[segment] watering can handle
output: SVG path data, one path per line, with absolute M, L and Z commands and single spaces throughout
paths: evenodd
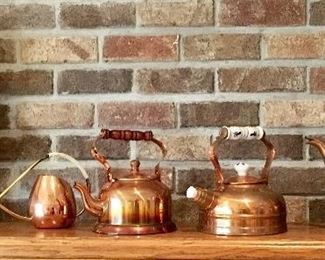
M 96 146 L 96 142 L 100 139 L 109 139 L 129 141 L 151 141 L 157 145 L 158 145 L 163 154 L 163 158 L 165 158 L 167 151 L 163 143 L 155 138 L 154 137 L 152 131 L 143 131 L 121 130 L 117 130 L 101 129 L 99 136 L 95 141 L 92 150 L 91 148 L 91 153 L 93 157 L 103 165 L 107 173 L 108 177 L 108 181 L 112 181 L 112 176 L 110 172 L 111 167 L 110 166 L 107 159 L 97 151 Z M 159 174 L 159 162 L 155 167 L 155 172 L 158 176 Z
M 81 172 L 86 181 L 86 183 L 89 190 L 90 188 L 89 177 L 87 173 L 84 168 L 80 165 L 78 161 L 72 157 L 63 153 L 54 152 L 47 154 L 45 157 L 38 160 L 31 165 L 16 179 L 3 191 L 0 194 L 0 199 L 7 194 L 12 187 L 24 177 L 41 162 L 53 156 L 58 156 L 67 160 L 73 163 Z M 0 203 L 0 209 L 1 209 L 10 215 L 18 219 L 24 220 L 31 221 L 32 217 L 28 217 L 22 216 L 12 211 Z M 83 208 L 78 212 L 77 216 L 79 216 L 84 212 L 84 208 Z
M 262 141 L 267 149 L 266 156 L 266 160 L 263 168 L 260 174 L 261 178 L 267 182 L 268 180 L 268 176 L 271 165 L 275 155 L 275 150 L 271 142 L 266 139 L 265 130 L 264 132 L 263 128 L 258 126 L 259 127 L 221 127 L 219 135 L 212 143 L 212 137 L 211 135 L 209 154 L 210 160 L 214 166 L 216 173 L 217 185 L 223 185 L 224 179 L 221 168 L 218 158 L 216 148 L 222 141 L 227 140 L 236 140 L 240 139 L 253 140 L 253 139 Z

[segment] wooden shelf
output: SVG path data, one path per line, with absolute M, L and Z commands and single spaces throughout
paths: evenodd
M 285 259 L 325 259 L 325 227 L 291 225 L 288 232 L 279 235 L 252 237 L 222 237 L 190 231 L 178 231 L 166 234 L 139 236 L 116 236 L 110 237 L 96 234 L 90 231 L 92 224 L 85 224 L 68 229 L 44 230 L 35 229 L 30 223 L 10 222 L 0 222 L 0 259 L 8 259 L 29 258 L 34 259 L 38 258 L 49 259 L 56 258 L 75 259 L 122 258 L 133 259 L 212 259 Z

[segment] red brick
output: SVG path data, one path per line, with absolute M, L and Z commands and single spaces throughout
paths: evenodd
M 60 72 L 58 79 L 58 92 L 64 94 L 72 94 L 95 93 L 106 93 L 115 92 L 119 93 L 130 92 L 132 87 L 132 70 L 120 69 L 114 69 L 110 70 L 103 70 L 99 71 L 93 70 L 68 70 Z
M 312 224 L 321 225 L 319 224 L 323 225 L 325 221 L 325 198 L 320 198 L 316 199 L 313 199 L 309 201 L 309 222 Z
M 281 194 L 294 195 L 323 195 L 325 191 L 324 167 L 320 168 L 302 168 L 294 167 L 296 168 L 277 167 L 273 167 L 270 174 L 269 181 L 270 187 L 275 191 Z
M 92 127 L 94 120 L 94 105 L 90 103 L 84 103 L 25 103 L 17 105 L 17 116 L 16 121 L 18 128 L 29 129 L 38 129 L 42 128 L 47 129 L 56 128 L 88 128 Z
M 21 71 L 10 71 L 0 72 L 0 94 L 11 95 L 48 95 L 53 93 L 53 74 L 51 71 L 33 70 L 25 70 Z
M 54 6 L 50 5 L 38 4 L 28 4 L 16 5 L 10 4 L 12 5 L 0 5 L 0 30 L 20 29 L 39 28 L 37 29 L 48 28 L 55 28 L 55 11 Z
M 213 5 L 213 0 L 202 0 L 168 1 L 141 0 L 137 5 L 138 23 L 143 26 L 206 26 L 214 24 Z
M 169 61 L 178 60 L 178 36 L 174 35 L 168 36 L 109 36 L 105 38 L 104 48 L 103 55 L 106 60 L 113 61 Z
M 325 33 L 308 33 L 303 34 L 285 34 L 269 35 L 265 37 L 266 51 L 267 53 L 266 58 L 271 59 L 301 59 L 324 58 L 325 54 Z
M 61 4 L 60 20 L 60 24 L 62 27 L 79 28 L 94 28 L 98 27 L 127 26 L 135 25 L 135 5 L 132 3 L 118 3 L 109 2 L 98 5 L 94 4 Z
M 183 40 L 184 56 L 186 60 L 216 60 L 249 59 L 247 60 L 256 59 L 260 59 L 260 36 L 255 34 L 206 34 L 208 35 L 203 35 L 185 36 Z
M 105 103 L 99 104 L 98 108 L 99 124 L 100 127 L 111 127 L 134 128 L 174 128 L 176 125 L 176 110 L 174 104 L 166 103 L 155 103 L 125 102 L 112 102 L 110 103 Z
M 276 100 L 272 101 L 266 101 L 261 111 L 265 122 L 265 126 L 270 127 L 321 127 L 325 126 L 325 102 L 322 100 Z
M 308 22 L 312 25 L 325 25 L 325 2 L 321 0 L 316 2 L 311 2 L 310 13 L 310 22 Z
M 188 93 L 192 92 L 201 93 L 210 93 L 214 91 L 214 72 L 211 70 L 202 69 L 186 68 L 181 68 L 179 69 L 161 69 L 155 70 L 147 69 L 137 70 L 135 74 L 135 83 L 139 89 L 140 92 L 151 93 Z
M 180 105 L 181 127 L 195 127 L 202 126 L 207 127 L 214 126 L 235 125 L 239 126 L 254 125 L 258 125 L 259 121 L 258 117 L 259 105 L 256 103 L 234 102 L 204 102 L 200 103 L 196 103 L 182 104 Z
M 204 161 L 208 160 L 209 136 L 185 134 L 180 135 L 155 135 L 156 138 L 163 142 L 167 150 L 165 160 L 180 161 L 193 160 Z M 162 157 L 161 151 L 158 147 L 149 142 L 141 142 L 137 144 L 137 150 L 139 158 L 148 160 L 156 160 Z
M 219 85 L 219 90 L 225 92 L 267 92 L 271 91 L 288 92 L 301 92 L 306 90 L 306 70 L 302 68 L 268 67 L 262 68 L 223 68 L 219 69 L 218 73 Z
M 200 210 L 196 203 L 192 200 L 190 200 L 184 197 L 178 197 L 174 199 L 173 198 L 172 204 L 173 220 L 177 226 L 178 227 L 190 227 L 192 230 L 197 228 L 199 223 L 199 214 Z
M 0 104 L 0 129 L 5 129 L 9 128 L 10 123 L 9 119 L 9 115 L 10 109 L 8 105 L 4 105 Z
M 0 161 L 7 161 L 26 160 L 30 160 L 39 159 L 44 156 L 50 151 L 51 141 L 48 136 L 36 136 L 27 135 L 15 138 L 11 137 L 0 137 Z
M 0 188 L 1 192 L 6 188 L 8 187 L 10 183 L 9 182 L 11 173 L 10 175 L 10 169 L 4 168 L 0 168 Z
M 8 39 L 0 39 L 0 63 L 15 63 L 16 61 L 16 43 L 14 40 Z
M 259 141 L 253 140 L 229 140 L 219 144 L 218 151 L 220 159 L 243 160 L 256 159 L 263 160 L 265 156 L 266 147 Z M 283 160 L 283 159 L 292 160 L 303 160 L 303 139 L 301 135 L 267 135 L 268 140 L 274 145 L 276 152 L 275 158 Z
M 284 196 L 286 204 L 287 212 L 287 223 L 303 224 L 308 222 L 307 217 L 307 198 L 302 196 Z
M 90 152 L 97 137 L 87 136 L 62 136 L 58 138 L 58 142 L 57 149 L 61 152 L 67 153 L 77 159 L 85 160 L 86 159 L 93 159 Z M 120 140 L 97 140 L 96 144 L 98 151 L 102 154 L 107 158 L 114 159 L 125 159 L 129 158 L 129 152 L 130 148 L 128 142 Z
M 324 94 L 325 92 L 325 67 L 320 67 L 322 68 L 311 68 L 310 73 L 310 89 L 311 93 L 320 94 Z
M 240 0 L 242 1 L 234 0 L 222 0 L 218 9 L 219 22 L 221 25 L 244 26 L 256 25 L 259 26 L 275 26 L 298 25 L 304 25 L 306 20 L 305 15 L 306 11 L 305 0 Z
M 49 38 L 44 38 L 26 39 L 20 40 L 21 50 L 21 59 L 23 63 L 78 63 L 93 62 L 97 61 L 97 38 L 79 37 L 51 37 L 53 38 L 47 37 Z

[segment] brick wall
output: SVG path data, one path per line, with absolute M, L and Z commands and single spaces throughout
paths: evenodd
M 0 184 L 1 190 L 31 162 L 50 151 L 66 152 L 77 158 L 87 168 L 96 192 L 103 182 L 104 177 L 99 165 L 90 157 L 89 150 L 101 127 L 135 129 L 152 129 L 166 144 L 168 152 L 164 166 L 163 181 L 173 190 L 174 214 L 177 223 L 196 223 L 198 209 L 183 196 L 189 184 L 212 188 L 214 181 L 212 165 L 206 160 L 210 134 L 216 135 L 221 125 L 263 125 L 277 149 L 277 156 L 270 178 L 270 187 L 286 196 L 290 222 L 305 223 L 325 222 L 325 169 L 318 152 L 304 144 L 304 136 L 321 136 L 325 139 L 325 1 L 303 0 L 179 0 L 175 1 L 143 0 L 134 1 L 78 0 L 16 0 L 13 5 L 5 4 L 11 1 L 1 1 L 0 10 Z M 152 167 L 159 154 L 156 148 L 148 144 L 104 141 L 99 144 L 101 151 L 111 158 L 113 168 L 127 167 L 129 158 L 140 157 L 144 167 Z M 258 142 L 226 142 L 220 149 L 223 167 L 229 170 L 238 159 L 247 161 L 254 167 L 262 167 L 264 147 Z M 5 197 L 8 203 L 23 212 L 34 176 L 30 176 Z M 63 173 L 71 182 L 80 176 L 64 161 L 51 161 L 43 164 L 36 172 Z

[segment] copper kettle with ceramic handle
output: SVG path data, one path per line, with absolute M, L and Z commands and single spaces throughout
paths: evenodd
M 195 201 L 201 207 L 200 222 L 200 228 L 202 232 L 220 235 L 267 235 L 281 233 L 287 231 L 286 218 L 286 206 L 283 196 L 272 191 L 268 186 L 268 178 L 271 164 L 275 154 L 275 150 L 273 146 L 267 138 L 264 130 L 260 127 L 222 127 L 218 137 L 210 144 L 209 157 L 215 169 L 216 183 L 216 188 L 213 192 L 202 188 L 189 187 L 187 191 L 187 197 Z M 239 162 L 235 166 L 238 175 L 225 179 L 218 159 L 217 148 L 220 143 L 226 140 L 239 140 L 237 139 L 259 140 L 267 147 L 266 160 L 264 166 L 257 176 L 250 173 L 249 166 L 245 163 Z

